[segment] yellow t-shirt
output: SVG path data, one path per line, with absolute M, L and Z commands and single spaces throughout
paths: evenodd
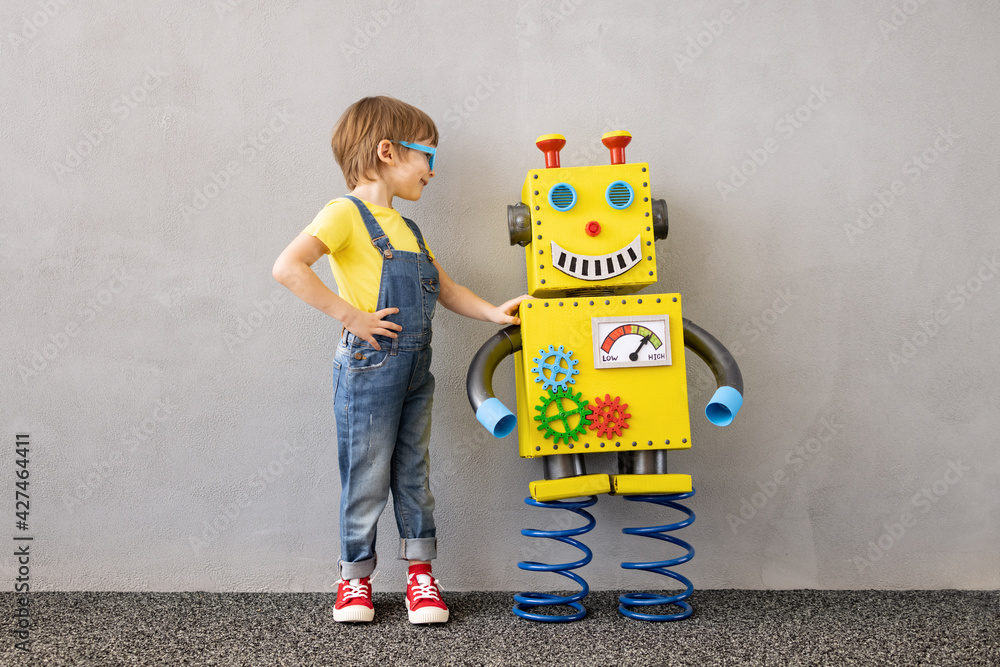
M 378 300 L 383 257 L 374 246 L 357 206 L 347 198 L 338 198 L 329 202 L 303 231 L 317 238 L 328 247 L 331 269 L 339 289 L 340 296 L 354 306 L 366 312 L 375 312 Z M 402 251 L 419 252 L 419 246 L 415 237 L 397 211 L 364 201 L 364 203 L 388 237 L 393 248 Z M 424 238 L 424 244 L 433 260 L 433 253 Z

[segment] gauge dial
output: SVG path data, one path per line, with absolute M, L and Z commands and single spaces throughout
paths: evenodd
M 636 317 L 602 317 L 592 318 L 592 324 L 595 368 L 641 367 L 667 365 L 671 364 L 669 337 L 669 319 L 667 315 Z

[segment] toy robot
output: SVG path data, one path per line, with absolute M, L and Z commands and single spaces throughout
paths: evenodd
M 685 541 L 663 534 L 692 524 L 695 514 L 678 502 L 694 494 L 690 475 L 667 472 L 667 451 L 691 448 L 684 348 L 689 348 L 710 366 L 719 386 L 706 408 L 707 419 L 721 427 L 730 423 L 742 405 L 742 376 L 734 358 L 718 340 L 682 316 L 680 294 L 636 294 L 657 281 L 654 240 L 668 237 L 666 202 L 651 197 L 648 163 L 626 164 L 624 150 L 632 138 L 626 131 L 604 133 L 601 141 L 611 152 L 611 165 L 561 168 L 559 154 L 566 140 L 559 134 L 542 135 L 535 143 L 545 155 L 545 169 L 529 170 L 518 205 L 507 206 L 510 242 L 525 247 L 528 292 L 537 299 L 522 301 L 519 313 L 522 325 L 503 328 L 476 353 L 467 377 L 468 396 L 479 421 L 497 437 L 505 437 L 517 426 L 520 457 L 542 459 L 544 478 L 530 483 L 528 505 L 571 510 L 589 521 L 583 528 L 558 531 L 524 530 L 523 535 L 560 540 L 585 552 L 582 560 L 568 564 L 518 563 L 525 570 L 555 572 L 576 582 L 583 590 L 572 596 L 525 592 L 515 596 L 514 612 L 524 618 L 541 621 L 576 621 L 587 613 L 579 601 L 588 593 L 587 583 L 574 570 L 590 562 L 593 553 L 574 537 L 592 529 L 595 519 L 585 510 L 603 493 L 670 507 L 687 514 L 687 519 L 665 526 L 626 528 L 624 532 L 664 540 L 687 549 L 686 555 L 666 561 L 621 564 L 625 568 L 659 572 L 687 586 L 677 595 L 638 593 L 621 596 L 619 610 L 629 617 L 645 620 L 676 620 L 690 616 L 691 582 L 669 568 L 692 559 L 694 551 Z M 498 364 L 511 353 L 515 356 L 517 418 L 493 395 L 491 378 Z M 617 453 L 618 474 L 588 474 L 584 462 L 588 453 Z M 555 605 L 571 606 L 576 612 L 565 616 L 528 611 L 532 607 L 549 607 Z M 673 614 L 644 613 L 630 609 L 674 604 L 682 610 Z

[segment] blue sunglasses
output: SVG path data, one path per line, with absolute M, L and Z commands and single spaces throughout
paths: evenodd
M 401 141 L 394 141 L 397 143 L 408 148 L 414 149 L 428 154 L 429 158 L 429 169 L 433 171 L 434 167 L 436 154 L 436 148 L 423 145 L 411 142 Z

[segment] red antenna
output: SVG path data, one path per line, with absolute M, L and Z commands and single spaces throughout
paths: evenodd
M 546 168 L 560 168 L 560 155 L 559 153 L 566 143 L 565 136 L 558 134 L 546 134 L 538 137 L 536 141 L 536 145 L 545 155 L 545 164 Z
M 625 154 L 624 149 L 630 142 L 632 137 L 630 133 L 626 131 L 610 131 L 602 135 L 602 142 L 606 147 L 610 149 L 611 165 L 625 164 Z

